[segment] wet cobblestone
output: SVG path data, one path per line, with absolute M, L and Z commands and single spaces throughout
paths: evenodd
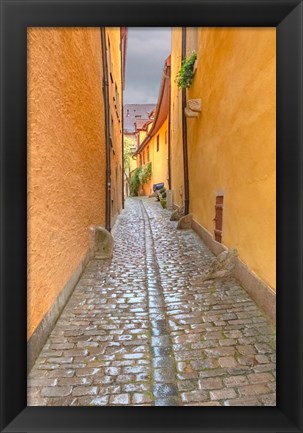
M 275 406 L 275 332 L 263 314 L 235 279 L 220 279 L 201 282 L 201 277 L 213 259 L 213 255 L 192 230 L 176 231 L 176 223 L 169 220 L 170 213 L 162 208 L 155 199 L 127 199 L 125 209 L 120 216 L 113 232 L 115 240 L 114 257 L 109 260 L 94 260 L 90 261 L 68 303 L 28 377 L 28 405 L 75 406 L 123 405 L 162 406 L 196 405 L 207 406 Z

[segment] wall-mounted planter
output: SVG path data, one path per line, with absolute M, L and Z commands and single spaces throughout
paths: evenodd
M 185 113 L 186 117 L 190 117 L 195 118 L 199 116 L 199 114 L 202 110 L 202 100 L 200 99 L 189 99 L 187 102 L 187 107 L 185 107 Z
M 202 111 L 202 100 L 200 99 L 189 99 L 187 102 L 187 106 L 193 111 L 200 112 Z
M 200 113 L 193 111 L 187 107 L 185 107 L 184 112 L 185 112 L 185 116 L 189 118 L 196 118 L 200 115 L 198 114 Z

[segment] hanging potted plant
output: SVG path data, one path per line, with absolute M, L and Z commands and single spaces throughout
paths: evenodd
M 197 57 L 197 55 L 194 51 L 191 55 L 186 57 L 182 60 L 181 67 L 176 77 L 176 81 L 178 85 L 178 87 L 183 89 L 185 88 L 189 88 L 191 84 L 194 77 L 195 71 L 195 64 Z

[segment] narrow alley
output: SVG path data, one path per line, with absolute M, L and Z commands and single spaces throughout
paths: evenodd
M 214 257 L 193 230 L 176 230 L 176 222 L 170 221 L 170 212 L 162 208 L 155 198 L 139 198 L 128 198 L 112 232 L 115 241 L 113 258 L 105 260 L 90 260 L 63 312 L 29 374 L 28 385 L 28 405 L 79 406 L 117 405 L 164 406 L 252 406 L 275 405 L 275 337 L 274 328 L 260 309 L 234 278 L 212 280 L 201 282 L 201 276 L 208 268 Z

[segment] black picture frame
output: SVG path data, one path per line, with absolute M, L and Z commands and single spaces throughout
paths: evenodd
M 59 1 L 1 0 L 1 221 L 1 347 L 0 351 L 1 365 L 0 428 L 2 432 L 143 432 L 296 432 L 302 432 L 302 314 L 302 84 L 302 33 L 303 12 L 302 1 L 294 0 L 190 0 L 186 1 L 168 0 L 141 1 L 131 0 L 73 0 Z M 26 100 L 27 84 L 26 65 L 27 61 L 26 28 L 32 26 L 184 26 L 273 26 L 277 28 L 277 236 L 278 245 L 277 268 L 277 391 L 278 401 L 276 407 L 166 407 L 162 408 L 106 407 L 26 407 L 26 267 L 27 249 L 26 230 L 27 160 L 26 131 L 27 123 Z

